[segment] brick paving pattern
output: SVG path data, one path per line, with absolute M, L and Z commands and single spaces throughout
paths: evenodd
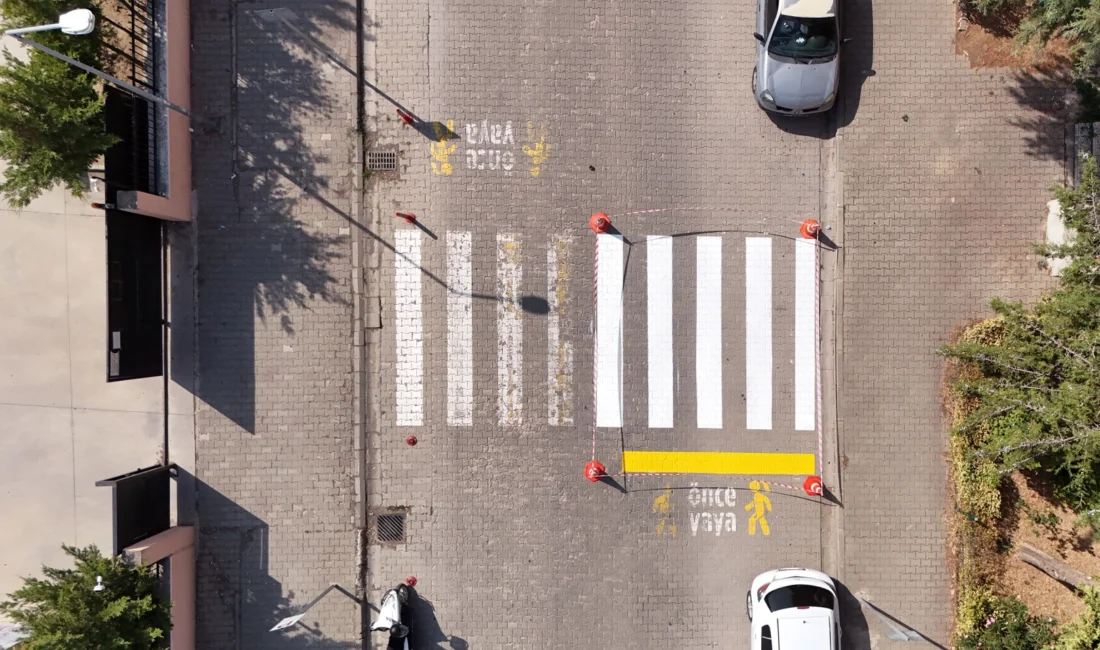
M 428 124 L 421 131 L 401 124 L 391 103 L 372 97 L 373 147 L 399 151 L 400 170 L 373 174 L 367 190 L 380 243 L 376 290 L 382 300 L 383 326 L 377 338 L 379 400 L 368 495 L 373 512 L 408 509 L 408 539 L 404 544 L 373 546 L 367 556 L 372 580 L 371 602 L 409 573 L 419 578 L 418 630 L 418 647 L 571 647 L 596 641 L 605 648 L 717 647 L 748 636 L 743 597 L 751 578 L 769 566 L 819 566 L 818 504 L 775 490 L 769 537 L 748 535 L 748 506 L 753 498 L 745 477 L 631 478 L 629 495 L 583 481 L 592 421 L 594 234 L 586 227 L 591 212 L 702 205 L 722 210 L 638 215 L 614 220 L 630 242 L 623 318 L 642 327 L 624 341 L 624 434 L 636 448 L 815 451 L 813 432 L 792 433 L 793 244 L 775 237 L 776 332 L 776 410 L 774 431 L 744 431 L 744 237 L 769 232 L 794 235 L 798 219 L 818 214 L 822 139 L 783 132 L 756 108 L 748 89 L 753 58 L 752 14 L 716 2 L 686 3 L 483 2 L 444 5 L 417 0 L 375 3 L 368 78 Z M 696 237 L 677 237 L 674 246 L 674 350 L 679 378 L 675 394 L 675 430 L 646 430 L 646 235 L 703 233 L 722 238 L 724 430 L 696 429 L 695 343 Z M 513 360 L 514 341 L 499 334 L 514 315 L 509 254 L 520 260 L 519 298 L 545 299 L 550 285 L 547 249 L 566 234 L 569 270 L 558 334 L 571 348 L 572 424 L 549 426 L 551 379 L 550 319 L 536 308 L 522 312 L 522 399 L 501 425 L 501 370 Z M 473 426 L 448 426 L 448 314 L 454 295 L 447 287 L 450 236 L 471 234 Z M 398 210 L 419 215 L 423 346 L 395 331 L 395 285 L 395 231 L 418 231 L 393 215 Z M 399 347 L 410 340 L 423 357 L 423 426 L 397 426 L 398 400 L 417 400 L 394 387 L 404 367 Z M 596 451 L 613 472 L 618 472 L 619 431 L 601 428 Z M 735 499 L 692 503 L 691 479 L 706 487 L 738 487 Z M 699 520 L 703 511 L 736 515 L 737 531 L 705 532 Z M 458 138 L 440 143 L 431 121 L 450 122 Z M 818 120 L 795 125 L 824 135 L 826 123 Z M 415 449 L 403 442 L 410 433 L 419 436 Z
M 949 583 L 946 562 L 946 422 L 939 407 L 943 361 L 934 353 L 956 326 L 989 313 L 988 300 L 995 296 L 1032 301 L 1050 281 L 1031 252 L 1033 244 L 1042 240 L 1050 184 L 1063 181 L 1063 134 L 1059 111 L 1064 92 L 1052 81 L 1004 70 L 976 70 L 954 52 L 954 6 L 950 3 L 874 2 L 854 0 L 847 3 L 848 34 L 855 39 L 845 55 L 847 113 L 855 112 L 854 122 L 841 130 L 841 168 L 845 175 L 845 253 L 840 401 L 841 451 L 848 458 L 844 478 L 845 581 L 892 615 L 945 646 L 949 644 Z M 871 619 L 872 634 L 886 630 Z
M 196 419 L 199 538 L 197 646 L 207 649 L 306 647 L 359 647 L 358 607 L 333 593 L 303 620 L 313 630 L 276 634 L 267 629 L 335 581 L 354 589 L 357 575 L 355 516 L 355 464 L 352 456 L 350 197 L 353 150 L 355 78 L 286 26 L 261 19 L 255 12 L 269 6 L 242 2 L 218 3 L 199 0 L 193 4 L 193 110 L 217 127 L 195 127 L 194 153 L 197 201 L 199 397 Z M 324 41 L 341 59 L 354 63 L 354 2 L 285 2 L 298 28 Z

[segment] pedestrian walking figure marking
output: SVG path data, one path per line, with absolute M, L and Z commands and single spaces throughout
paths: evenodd
M 433 172 L 437 175 L 452 175 L 453 167 L 449 160 L 450 155 L 452 155 L 457 147 L 457 144 L 448 144 L 448 140 L 453 136 L 454 120 L 448 120 L 445 126 L 438 122 L 434 124 L 435 140 L 431 143 L 430 148 L 433 159 L 431 166 Z
M 766 518 L 766 513 L 772 510 L 770 499 L 764 492 L 771 492 L 766 482 L 754 480 L 750 482 L 750 487 L 753 492 L 753 502 L 745 506 L 745 511 L 753 511 L 748 523 L 750 536 L 755 535 L 758 522 L 763 536 L 770 536 L 770 528 Z
M 676 525 L 671 520 L 672 507 L 671 503 L 672 493 L 670 486 L 666 485 L 665 490 L 655 498 L 652 508 L 652 512 L 661 516 L 656 527 L 656 535 L 660 536 L 665 533 L 673 537 L 676 537 Z

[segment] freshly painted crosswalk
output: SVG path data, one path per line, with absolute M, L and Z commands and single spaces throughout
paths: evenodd
M 790 241 L 766 236 L 648 236 L 631 243 L 612 233 L 582 239 L 559 235 L 535 241 L 513 233 L 484 234 L 461 231 L 445 233 L 437 259 L 426 253 L 436 243 L 418 230 L 398 230 L 394 237 L 394 424 L 414 428 L 441 416 L 450 427 L 472 427 L 488 414 L 498 426 L 572 426 L 581 421 L 574 415 L 594 402 L 597 427 L 643 426 L 654 429 L 772 430 L 777 420 L 800 431 L 816 427 L 818 274 L 816 241 L 806 240 Z M 625 295 L 625 286 L 639 287 L 639 281 L 629 282 L 631 255 L 643 265 L 644 296 Z M 644 355 L 644 371 L 624 377 L 624 352 L 628 347 Z M 425 314 L 425 292 L 435 292 L 443 284 L 444 314 Z M 678 361 L 693 373 L 695 408 L 681 391 Z M 574 348 L 583 339 L 591 349 L 592 368 L 577 367 Z M 495 282 L 476 292 L 475 270 L 492 267 Z M 776 340 L 794 341 L 793 358 L 776 361 Z M 626 417 L 625 406 L 645 400 L 644 423 Z M 743 417 L 730 385 L 744 372 Z M 524 352 L 536 350 L 539 369 L 525 375 Z M 744 368 L 730 366 L 731 346 L 744 349 Z M 426 337 L 426 331 L 445 319 L 446 336 Z M 424 267 L 425 256 L 446 264 L 442 273 Z M 545 309 L 531 309 L 530 299 L 545 292 Z M 546 263 L 527 279 L 524 265 Z M 729 259 L 744 259 L 743 278 Z M 445 381 L 445 388 L 426 390 L 424 383 Z M 593 281 L 594 304 L 582 298 Z M 483 299 L 492 300 L 491 311 L 477 311 Z M 776 390 L 794 399 L 775 400 Z M 645 302 L 642 312 L 625 306 Z M 730 322 L 739 325 L 744 331 L 730 331 Z M 595 253 L 594 275 L 588 273 Z M 676 395 L 689 404 L 677 405 Z M 724 416 L 737 413 L 732 423 Z M 678 337 L 692 338 L 678 345 Z
M 597 236 L 596 301 L 596 348 L 594 381 L 596 385 L 596 421 L 598 427 L 621 427 L 623 423 L 622 402 L 622 370 L 624 250 L 624 242 L 620 235 L 603 234 Z
M 647 243 L 647 328 L 648 356 L 647 360 L 648 380 L 648 424 L 650 428 L 672 428 L 674 424 L 673 353 L 673 239 L 667 236 L 649 236 Z
M 772 429 L 772 390 L 773 386 L 772 327 L 773 306 L 772 301 L 772 239 L 765 237 L 750 237 L 745 239 L 745 303 L 746 325 L 745 329 L 746 375 L 746 429 Z
M 697 427 L 701 429 L 721 429 L 723 422 L 723 397 L 722 366 L 724 354 L 722 344 L 722 238 L 714 236 L 701 236 L 696 238 L 696 383 Z

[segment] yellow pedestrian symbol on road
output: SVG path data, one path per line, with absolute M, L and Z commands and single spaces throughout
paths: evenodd
M 748 523 L 750 536 L 755 535 L 758 522 L 763 536 L 770 536 L 770 528 L 766 518 L 766 513 L 772 510 L 770 499 L 764 492 L 771 492 L 767 483 L 759 480 L 754 480 L 750 482 L 750 487 L 753 492 L 753 502 L 745 506 L 745 511 L 753 511 Z
M 457 144 L 449 144 L 448 142 L 454 135 L 454 120 L 448 120 L 445 127 L 440 121 L 434 124 L 435 139 L 430 146 L 433 159 L 431 165 L 433 173 L 437 175 L 452 175 L 453 167 L 449 162 L 449 158 L 457 148 Z
M 551 146 L 546 142 L 545 125 L 540 125 L 536 138 L 536 130 L 533 121 L 527 122 L 528 140 L 532 145 L 523 145 L 523 152 L 531 158 L 530 173 L 532 177 L 537 177 L 541 170 L 541 165 L 548 160 Z
M 657 536 L 667 533 L 669 536 L 676 537 L 676 526 L 671 517 L 672 511 L 672 507 L 671 503 L 672 493 L 670 486 L 666 485 L 665 490 L 655 498 L 652 507 L 652 512 L 659 515 L 659 519 L 656 527 L 656 532 Z

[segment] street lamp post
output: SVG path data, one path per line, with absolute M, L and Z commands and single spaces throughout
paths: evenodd
M 59 22 L 53 24 L 5 30 L 4 34 L 11 36 L 23 44 L 41 51 L 125 89 L 142 98 L 177 112 L 189 118 L 194 117 L 188 110 L 158 96 L 140 89 L 111 75 L 105 73 L 32 40 L 25 38 L 22 34 L 45 31 L 59 30 L 68 35 L 85 35 L 94 31 L 95 21 L 94 14 L 88 9 L 76 9 L 59 16 Z

